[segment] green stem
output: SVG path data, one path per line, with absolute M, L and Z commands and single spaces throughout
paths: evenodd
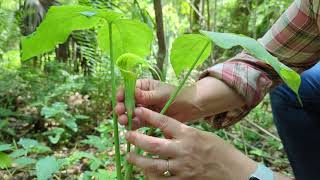
M 203 48 L 201 52 L 198 56 L 196 60 L 194 62 L 191 67 L 188 71 L 184 78 L 179 84 L 179 85 L 173 94 L 172 94 L 167 102 L 161 111 L 160 114 L 164 115 L 170 106 L 178 95 L 182 89 L 185 83 L 189 77 L 192 71 L 196 66 L 201 57 L 206 49 L 210 43 L 210 41 L 208 41 Z M 150 128 L 147 134 L 150 135 L 154 134 L 155 130 L 155 128 Z
M 117 180 L 122 180 L 121 167 L 121 157 L 120 150 L 119 135 L 118 124 L 118 120 L 117 116 L 115 112 L 116 100 L 116 85 L 115 68 L 115 64 L 113 54 L 112 32 L 112 23 L 113 22 L 109 23 L 109 40 L 110 46 L 109 44 L 110 50 L 110 55 L 111 67 L 111 71 L 112 91 L 112 115 L 114 131 L 114 138 L 116 165 L 117 176 Z
M 135 106 L 135 91 L 136 81 L 137 77 L 134 75 L 132 76 L 129 74 L 124 77 L 125 87 L 125 104 L 127 111 L 128 121 L 128 125 L 127 130 L 130 131 L 132 130 L 132 123 L 133 113 Z M 125 164 L 125 179 L 127 180 L 131 180 L 132 177 L 133 165 L 126 161 Z M 131 150 L 131 145 L 128 141 L 127 144 L 127 155 Z

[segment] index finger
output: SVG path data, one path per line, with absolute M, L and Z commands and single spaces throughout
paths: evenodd
M 184 131 L 188 126 L 176 120 L 164 115 L 161 115 L 160 113 L 152 111 L 148 109 L 141 107 L 135 109 L 135 116 L 139 118 L 139 119 L 148 123 L 152 126 L 156 128 L 158 128 L 167 135 L 172 137 L 174 138 L 182 136 L 182 135 Z

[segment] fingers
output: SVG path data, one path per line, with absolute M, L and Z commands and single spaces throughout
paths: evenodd
M 168 136 L 175 138 L 183 136 L 185 131 L 184 130 L 189 126 L 187 126 L 182 123 L 167 116 L 161 115 L 161 114 L 142 107 L 138 107 L 140 108 L 136 108 L 135 112 L 135 116 L 140 119 L 140 120 L 145 122 L 156 128 L 158 128 Z
M 127 158 L 128 162 L 142 169 L 145 173 L 150 174 L 158 175 L 159 177 L 163 177 L 163 173 L 168 170 L 167 160 L 160 159 L 156 159 L 148 158 L 141 156 L 131 152 Z M 179 167 L 175 164 L 177 163 L 173 160 L 169 160 L 169 171 L 174 174 L 177 171 L 176 167 Z
M 137 81 L 136 86 L 136 92 L 135 94 L 137 103 L 139 103 L 145 105 L 157 105 L 161 103 L 164 98 L 168 98 L 161 95 L 161 92 L 155 90 L 158 85 L 159 87 L 160 82 L 155 80 L 145 79 L 141 79 Z
M 121 86 L 118 90 L 117 94 L 116 98 L 117 96 L 117 101 L 119 102 L 123 102 L 124 100 L 124 88 L 122 87 Z
M 162 103 L 168 97 L 164 97 L 160 92 L 154 90 L 155 88 L 159 83 L 158 81 L 146 79 L 140 79 L 142 80 L 138 80 L 136 84 L 135 97 L 136 103 L 144 106 L 153 105 L 158 105 Z M 118 103 L 123 103 L 125 98 L 125 95 L 123 87 L 120 87 L 117 93 L 117 99 Z
M 118 103 L 115 108 L 115 111 L 117 115 L 122 116 L 120 115 L 125 114 L 126 110 L 124 103 Z
M 118 114 L 118 118 L 119 124 L 120 124 L 124 126 L 128 125 L 128 118 L 126 112 L 125 106 L 124 103 L 118 103 L 115 109 L 117 116 Z M 146 127 L 149 125 L 147 124 L 143 121 L 142 121 L 136 117 L 133 118 L 132 129 L 134 130 L 138 129 L 142 127 Z
M 147 152 L 165 157 L 176 157 L 178 154 L 178 149 L 175 144 L 174 141 L 149 136 L 136 132 L 131 131 L 131 132 L 126 133 L 126 138 L 129 142 Z
M 121 125 L 126 126 L 128 123 L 128 119 L 127 115 L 123 114 L 124 115 L 120 115 L 118 118 L 118 121 Z
M 154 87 L 155 86 L 153 84 L 158 81 L 147 79 L 140 79 L 138 80 L 137 80 L 136 84 L 136 88 L 140 89 L 144 91 L 149 91 L 153 89 Z
M 133 118 L 132 121 L 133 121 L 132 124 L 132 130 L 134 130 L 138 129 L 142 127 L 148 127 L 148 124 L 144 123 L 146 122 L 143 122 L 137 118 Z M 119 116 L 118 120 L 121 125 L 126 126 L 128 125 L 128 119 L 126 115 L 123 115 Z
M 140 89 L 136 89 L 135 94 L 136 103 L 146 105 L 157 105 L 163 102 L 164 97 L 162 97 L 161 93 L 160 93 L 156 91 L 145 91 Z

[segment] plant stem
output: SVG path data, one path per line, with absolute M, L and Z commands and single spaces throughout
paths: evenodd
M 135 89 L 137 77 L 135 75 L 131 76 L 129 73 L 128 75 L 124 77 L 125 87 L 125 104 L 127 111 L 128 121 L 128 125 L 127 130 L 130 131 L 132 130 L 132 123 L 133 113 L 135 106 Z M 132 175 L 133 165 L 131 164 L 127 161 L 125 161 L 125 179 L 127 180 L 131 180 Z M 131 146 L 130 142 L 127 142 L 127 155 L 131 150 Z
M 208 41 L 203 48 L 201 52 L 198 56 L 197 58 L 194 62 L 191 67 L 188 71 L 184 78 L 179 84 L 179 85 L 175 91 L 170 97 L 168 101 L 167 101 L 165 105 L 162 109 L 160 113 L 160 114 L 164 115 L 170 106 L 178 95 L 182 89 L 185 83 L 189 77 L 192 71 L 196 66 L 201 57 L 206 49 L 210 43 L 210 41 Z M 150 128 L 147 134 L 150 135 L 154 134 L 155 128 Z
M 115 112 L 116 100 L 116 86 L 115 67 L 115 63 L 113 55 L 113 51 L 112 32 L 112 22 L 110 22 L 109 25 L 109 39 L 110 55 L 111 67 L 111 71 L 112 91 L 112 115 L 114 131 L 114 140 L 115 150 L 116 166 L 117 176 L 117 180 L 122 180 L 121 167 L 121 159 L 120 150 L 119 135 L 118 124 L 118 120 L 117 116 Z

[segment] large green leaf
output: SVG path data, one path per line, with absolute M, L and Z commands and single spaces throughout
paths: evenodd
M 120 56 L 125 53 L 132 53 L 142 57 L 149 56 L 153 38 L 153 34 L 151 29 L 145 24 L 138 21 L 125 19 L 120 19 L 112 22 L 112 36 L 113 40 L 114 59 L 116 59 Z M 110 53 L 109 46 L 109 24 L 105 21 L 98 30 L 98 43 L 101 50 L 105 52 Z
M 170 60 L 173 68 L 177 76 L 179 76 L 184 70 L 189 69 L 191 68 L 196 59 L 200 56 L 200 58 L 198 61 L 197 65 L 199 65 L 203 63 L 209 56 L 210 55 L 212 46 L 209 39 L 207 37 L 197 34 L 186 34 L 188 35 L 183 35 L 177 38 L 173 43 L 171 51 L 171 55 Z M 203 52 L 202 55 L 199 53 Z
M 71 33 L 72 31 L 89 29 L 95 27 L 103 19 L 108 21 L 112 21 L 119 17 L 119 14 L 111 11 L 103 10 L 97 10 L 91 7 L 85 6 L 75 5 L 73 6 L 54 6 L 50 8 L 44 20 L 33 34 L 22 39 L 22 59 L 25 60 L 43 53 L 48 52 L 55 48 L 57 45 L 65 42 Z
M 0 152 L 0 169 L 2 169 L 10 167 L 12 163 L 12 159 L 6 154 L 2 152 Z
M 261 60 L 267 63 L 273 67 L 274 69 L 280 76 L 287 85 L 298 95 L 298 91 L 301 83 L 301 80 L 299 74 L 280 62 L 277 58 L 271 55 L 260 43 L 253 39 L 249 37 L 234 34 L 230 33 L 219 33 L 215 32 L 201 31 L 201 33 L 210 38 L 214 43 L 222 48 L 227 49 L 231 48 L 235 46 L 241 46 L 252 55 Z
M 52 177 L 52 174 L 58 171 L 59 169 L 59 165 L 55 157 L 46 157 L 46 158 L 39 160 L 36 164 L 36 172 L 38 180 L 46 180 Z

